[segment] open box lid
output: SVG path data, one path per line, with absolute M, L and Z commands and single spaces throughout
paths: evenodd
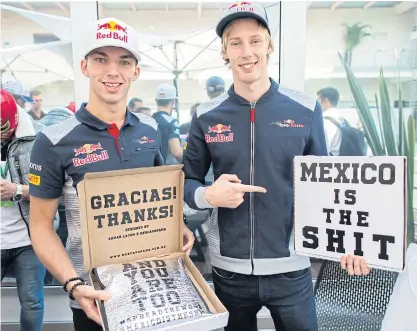
M 99 266 L 111 264 L 126 263 L 130 261 L 162 256 L 182 251 L 183 195 L 184 175 L 182 171 L 182 165 L 174 165 L 92 173 L 88 173 L 77 186 L 80 211 L 84 265 L 86 271 Z

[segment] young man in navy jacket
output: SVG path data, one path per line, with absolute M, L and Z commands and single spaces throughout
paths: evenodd
M 187 147 L 184 153 L 185 191 L 185 200 L 191 208 L 198 209 L 214 208 L 209 231 L 211 262 L 213 266 L 213 280 L 216 293 L 230 313 L 226 331 L 258 330 L 256 315 L 263 305 L 270 310 L 276 329 L 282 331 L 313 331 L 318 330 L 309 258 L 293 254 L 289 245 L 293 224 L 293 158 L 297 155 L 327 155 L 322 110 L 315 99 L 300 92 L 284 88 L 268 77 L 267 66 L 269 57 L 273 49 L 266 11 L 260 4 L 245 2 L 231 5 L 217 26 L 216 32 L 222 39 L 222 55 L 233 72 L 234 83 L 226 93 L 199 106 L 191 122 Z M 345 256 L 341 260 L 342 268 L 347 268 L 350 274 L 365 274 L 369 271 L 365 262 L 361 257 Z M 215 183 L 208 187 L 204 186 L 204 178 L 212 162 L 214 167 Z

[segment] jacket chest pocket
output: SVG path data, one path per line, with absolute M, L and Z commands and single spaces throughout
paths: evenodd
M 274 163 L 290 167 L 292 167 L 293 158 L 298 155 L 303 155 L 304 150 L 306 141 L 305 141 L 304 137 L 297 135 L 284 135 L 280 134 L 275 136 L 274 142 L 269 144 L 270 152 Z
M 155 158 L 156 148 L 155 146 L 136 146 L 132 148 L 132 155 L 134 159 L 135 157 L 135 165 L 139 167 L 143 167 L 152 166 L 154 165 Z

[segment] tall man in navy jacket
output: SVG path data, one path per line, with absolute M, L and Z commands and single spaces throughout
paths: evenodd
M 226 93 L 198 107 L 192 119 L 187 147 L 183 157 L 185 177 L 185 200 L 190 207 L 197 209 L 214 208 L 209 233 L 211 260 L 213 267 L 213 280 L 216 293 L 230 313 L 229 321 L 226 331 L 258 330 L 256 315 L 263 305 L 270 310 L 276 329 L 282 331 L 314 331 L 318 329 L 315 307 L 309 258 L 293 254 L 289 245 L 293 224 L 293 158 L 297 155 L 327 155 L 322 110 L 315 99 L 300 92 L 284 88 L 268 77 L 267 66 L 273 47 L 266 11 L 259 3 L 232 4 L 216 27 L 216 32 L 222 39 L 222 55 L 233 72 L 234 83 Z M 346 256 L 341 260 L 342 268 L 347 268 L 350 274 L 365 274 L 369 272 L 365 261 L 359 257 Z M 215 183 L 208 187 L 204 187 L 204 178 L 212 161 L 214 169 Z

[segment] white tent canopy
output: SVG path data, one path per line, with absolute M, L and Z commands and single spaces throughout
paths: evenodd
M 139 32 L 140 50 L 142 56 L 141 67 L 141 79 L 176 79 L 189 78 L 202 79 L 217 73 L 225 78 L 231 78 L 230 72 L 225 65 L 220 54 L 221 50 L 221 42 L 215 33 L 213 24 L 181 35 L 153 34 L 145 34 Z M 1 49 L 1 70 L 13 73 L 26 88 L 31 88 L 34 84 L 41 85 L 55 80 L 72 79 L 71 20 L 66 17 L 41 13 L 10 6 L 0 5 L 1 10 L 8 10 L 25 17 L 48 29 L 60 39 L 59 41 Z M 266 8 L 270 23 L 273 40 L 279 28 L 279 10 L 276 3 Z M 278 65 L 278 52 L 274 52 L 269 65 L 274 67 Z M 35 63 L 47 63 L 47 68 Z

